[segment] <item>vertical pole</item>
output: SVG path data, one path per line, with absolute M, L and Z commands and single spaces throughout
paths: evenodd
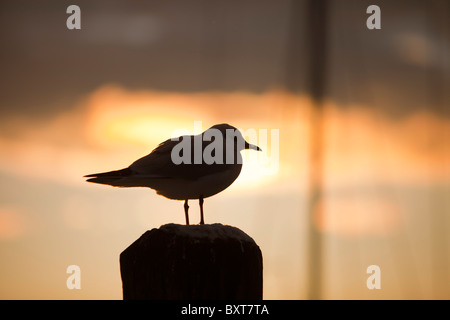
M 307 276 L 309 281 L 308 290 L 308 298 L 317 299 L 321 298 L 322 244 L 322 239 L 314 224 L 314 214 L 322 198 L 323 142 L 323 129 L 322 125 L 323 111 L 323 100 L 325 91 L 327 52 L 327 32 L 328 0 L 306 0 L 306 6 L 304 1 L 293 1 L 291 8 L 290 26 L 286 64 L 286 87 L 290 92 L 299 93 L 303 89 L 311 96 L 313 104 L 310 119 L 310 150 L 309 185 L 307 222 L 309 231 L 308 238 L 309 249 L 307 254 L 308 268 Z
M 314 223 L 314 217 L 323 198 L 323 134 L 324 130 L 323 125 L 323 101 L 325 93 L 327 52 L 327 0 L 308 0 L 307 13 L 307 37 L 306 42 L 307 44 L 309 68 L 307 74 L 307 91 L 311 95 L 313 106 L 311 110 L 310 126 L 310 146 L 309 187 L 308 220 L 309 231 L 308 274 L 309 278 L 308 295 L 308 299 L 319 299 L 322 295 L 321 291 L 322 283 L 322 272 L 323 242 L 322 237 Z

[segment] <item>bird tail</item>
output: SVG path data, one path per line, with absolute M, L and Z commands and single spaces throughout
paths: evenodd
M 103 184 L 114 186 L 122 186 L 121 179 L 128 177 L 132 174 L 132 170 L 128 168 L 108 172 L 85 175 L 84 177 L 89 178 L 87 181 L 88 182 Z

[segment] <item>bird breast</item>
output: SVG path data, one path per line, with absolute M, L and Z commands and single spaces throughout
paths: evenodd
M 214 195 L 224 190 L 232 184 L 236 180 L 240 173 L 242 168 L 242 164 L 235 164 L 231 165 L 224 165 L 227 169 L 200 176 L 195 179 L 184 179 L 176 178 L 155 180 L 151 188 L 155 189 L 157 193 L 171 199 L 180 200 L 206 198 Z M 194 163 L 192 166 L 196 166 Z

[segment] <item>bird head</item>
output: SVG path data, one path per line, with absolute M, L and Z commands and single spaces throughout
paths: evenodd
M 213 129 L 219 130 L 221 132 L 223 139 L 224 137 L 224 142 L 229 142 L 233 141 L 233 146 L 236 146 L 238 151 L 244 150 L 245 149 L 249 149 L 258 151 L 262 151 L 263 150 L 256 145 L 248 143 L 243 137 L 240 131 L 236 128 L 228 124 L 223 123 L 225 124 L 217 124 L 208 129 L 208 130 Z

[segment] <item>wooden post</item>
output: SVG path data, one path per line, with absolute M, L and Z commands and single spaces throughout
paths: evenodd
M 168 224 L 146 232 L 120 254 L 120 265 L 123 288 L 123 300 L 136 299 L 239 299 L 258 300 L 262 299 L 262 254 L 255 241 L 242 231 L 237 228 L 220 224 L 204 225 L 186 225 Z

